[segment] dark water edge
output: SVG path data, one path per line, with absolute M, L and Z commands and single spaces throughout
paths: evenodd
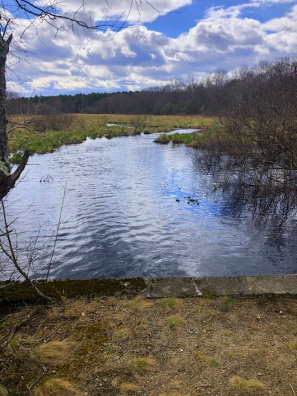
M 152 299 L 157 298 L 175 297 L 175 298 L 198 297 L 207 297 L 232 296 L 238 298 L 257 298 L 264 295 L 267 299 L 274 299 L 279 296 L 289 298 L 297 299 L 297 274 L 286 275 L 247 276 L 217 277 L 202 277 L 198 278 L 190 277 L 144 278 L 106 279 L 72 280 L 37 281 L 35 284 L 45 295 L 54 299 L 58 302 L 65 298 L 72 298 L 85 297 L 92 298 L 100 296 L 106 297 L 111 296 L 122 298 L 132 298 L 138 296 Z M 0 307 L 11 307 L 11 304 L 29 304 L 44 303 L 25 282 L 0 282 Z
M 63 147 L 55 153 L 31 157 L 27 173 L 6 202 L 8 215 L 15 225 L 19 257 L 27 270 L 36 278 L 44 278 L 47 272 L 61 209 L 62 214 L 55 252 L 50 269 L 50 279 L 76 279 L 144 277 L 253 275 L 266 274 L 297 273 L 296 212 L 291 211 L 284 222 L 274 221 L 265 212 L 255 217 L 255 209 L 252 203 L 242 199 L 232 190 L 218 188 L 218 183 L 197 155 L 196 150 L 182 146 L 161 146 L 153 143 L 156 134 L 120 138 L 88 140 L 80 145 Z M 0 278 L 9 277 L 12 271 L 1 255 L 2 272 Z M 62 206 L 64 191 L 65 199 Z

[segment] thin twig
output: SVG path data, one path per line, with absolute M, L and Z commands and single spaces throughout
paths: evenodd
M 26 316 L 25 320 L 24 320 L 13 327 L 10 331 L 7 337 L 8 338 L 3 338 L 0 342 L 0 344 L 1 346 L 8 345 L 11 339 L 15 334 L 17 332 L 22 328 L 28 324 L 34 317 L 35 313 L 36 313 L 41 309 L 39 308 L 41 307 L 37 306 Z
M 54 255 L 57 242 L 58 238 L 59 231 L 61 223 L 62 214 L 65 198 L 66 192 L 67 180 L 65 183 L 63 196 L 60 210 L 59 217 L 57 225 L 57 229 L 56 231 L 54 243 L 50 259 L 49 263 L 46 277 L 46 281 L 48 281 L 48 279 L 52 263 Z
M 0 241 L 0 247 L 3 252 L 9 259 L 13 264 L 19 273 L 23 276 L 30 286 L 31 286 L 38 296 L 47 301 L 54 301 L 54 299 L 43 294 L 38 288 L 32 281 L 29 277 L 27 273 L 22 269 L 18 261 L 13 244 L 11 238 L 9 230 L 9 224 L 7 218 L 4 202 L 2 199 L 1 201 L 3 216 L 3 218 L 5 230 L 5 236 L 7 240 L 8 244 L 8 247 L 6 248 L 1 240 Z
M 29 385 L 27 385 L 27 388 L 31 395 L 31 390 L 34 385 L 45 375 L 46 375 L 47 371 L 47 369 L 44 365 L 43 369 L 43 373 L 38 377 Z

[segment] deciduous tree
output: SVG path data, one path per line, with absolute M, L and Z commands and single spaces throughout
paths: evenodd
M 115 17 L 114 13 L 120 13 L 113 10 L 111 4 L 106 0 L 106 8 L 111 13 L 102 17 L 101 21 L 96 21 L 89 12 L 85 12 L 86 2 L 82 0 L 76 11 L 70 9 L 65 12 L 66 1 L 50 0 L 39 1 L 31 0 L 2 0 L 0 6 L 0 199 L 6 196 L 13 187 L 26 165 L 29 155 L 28 151 L 24 153 L 22 161 L 14 173 L 11 173 L 11 167 L 9 162 L 8 147 L 7 124 L 6 91 L 6 73 L 7 57 L 13 40 L 14 22 L 20 18 L 27 23 L 23 30 L 34 28 L 38 29 L 37 22 L 41 21 L 57 31 L 62 28 L 75 29 L 75 27 L 83 28 L 91 30 L 96 30 L 105 31 L 109 29 L 113 31 L 118 31 L 124 27 L 129 19 L 130 14 L 136 9 L 141 20 L 141 14 L 142 6 L 150 7 L 157 12 L 159 11 L 148 0 L 128 0 L 126 3 L 126 10 Z M 98 6 L 105 2 L 100 0 Z

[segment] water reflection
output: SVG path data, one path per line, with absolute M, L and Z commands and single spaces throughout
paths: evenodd
M 287 220 L 276 225 L 271 221 L 269 226 L 264 222 L 260 210 L 255 210 L 251 196 L 245 191 L 240 191 L 236 183 L 223 184 L 225 174 L 218 171 L 213 174 L 206 167 L 201 157 L 197 159 L 196 150 L 182 146 L 165 146 L 154 144 L 155 135 L 142 135 L 121 138 L 88 140 L 80 145 L 64 147 L 54 153 L 30 158 L 27 175 L 9 197 L 7 204 L 10 220 L 17 218 L 16 224 L 19 254 L 21 258 L 27 257 L 30 251 L 27 247 L 38 237 L 38 247 L 43 245 L 42 255 L 34 256 L 34 265 L 31 269 L 32 276 L 43 277 L 46 272 L 61 207 L 61 203 L 66 180 L 67 188 L 55 253 L 50 272 L 52 278 L 78 278 L 144 276 L 191 276 L 284 273 L 296 272 L 297 254 L 292 233 L 294 219 L 293 212 L 287 216 Z M 6 264 L 5 277 L 10 276 L 11 270 Z M 40 182 L 47 175 L 51 175 L 48 182 Z M 258 212 L 259 225 L 256 220 Z
M 263 243 L 263 248 L 268 258 L 274 266 L 284 271 L 287 266 L 283 263 L 287 260 L 291 261 L 292 265 L 292 272 L 296 271 L 295 265 L 297 257 L 296 231 L 297 225 L 297 190 L 294 185 L 281 185 L 274 183 L 271 177 L 268 185 L 267 180 L 267 174 L 264 174 L 260 171 L 247 166 L 246 162 L 234 161 L 227 157 L 219 157 L 211 156 L 209 152 L 202 151 L 196 153 L 195 158 L 196 166 L 198 170 L 203 165 L 211 177 L 213 185 L 212 188 L 213 194 L 218 199 L 223 198 L 221 207 L 220 216 L 230 218 L 236 218 L 245 223 L 250 228 L 251 232 L 256 232 Z M 265 179 L 265 183 L 261 184 L 260 181 L 261 174 Z

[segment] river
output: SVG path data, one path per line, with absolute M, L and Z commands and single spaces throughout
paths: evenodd
M 196 151 L 183 145 L 159 145 L 153 142 L 158 134 L 136 136 L 90 140 L 78 145 L 64 146 L 54 153 L 32 156 L 22 179 L 8 197 L 6 207 L 10 221 L 15 220 L 12 226 L 16 231 L 18 255 L 23 266 L 36 278 L 45 278 L 48 268 L 48 263 L 52 261 L 49 274 L 52 279 L 116 278 L 141 276 L 148 277 L 173 276 L 209 276 L 290 273 L 297 273 L 297 245 L 293 230 L 296 225 L 296 216 L 280 233 L 269 225 L 256 226 L 252 219 L 252 209 L 244 210 L 239 214 L 230 207 L 224 196 L 215 191 L 213 178 L 197 160 Z M 1 273 L 1 278 L 10 276 L 11 268 L 7 263 Z M 55 242 L 55 251 L 51 261 L 52 247 Z M 54 237 L 59 226 L 56 242 Z M 2 253 L 1 262 L 5 261 Z

